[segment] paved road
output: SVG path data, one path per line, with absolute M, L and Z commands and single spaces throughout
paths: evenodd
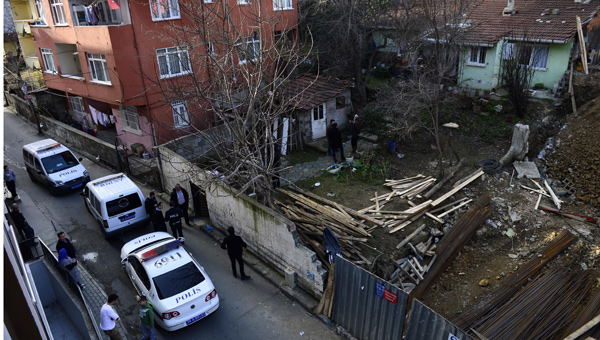
M 4 116 L 4 162 L 10 166 L 17 175 L 17 190 L 22 199 L 21 210 L 35 230 L 37 235 L 54 250 L 56 242 L 56 232 L 63 229 L 73 241 L 80 254 L 89 260 L 84 265 L 108 294 L 115 292 L 121 297 L 118 312 L 128 328 L 128 338 L 134 339 L 142 337 L 138 326 L 137 306 L 134 301 L 135 291 L 120 265 L 119 252 L 123 244 L 138 236 L 153 231 L 150 225 L 134 230 L 108 241 L 104 239 L 97 223 L 85 209 L 82 198 L 76 193 L 57 197 L 50 195 L 47 189 L 29 180 L 22 161 L 22 146 L 48 137 L 37 135 L 37 130 L 5 109 Z M 205 339 L 209 338 L 230 339 L 334 339 L 339 338 L 331 329 L 280 293 L 278 289 L 248 267 L 247 274 L 252 276 L 252 280 L 244 281 L 232 278 L 228 257 L 213 239 L 200 230 L 184 227 L 186 246 L 207 271 L 214 283 L 221 299 L 221 308 L 212 315 L 194 325 L 175 332 L 158 331 L 158 339 Z M 113 172 L 84 158 L 83 163 L 93 179 L 107 175 Z

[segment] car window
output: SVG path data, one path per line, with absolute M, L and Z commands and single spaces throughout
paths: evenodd
M 42 170 L 42 168 L 39 160 L 36 157 L 35 162 L 35 169 L 38 170 Z
M 46 157 L 41 160 L 47 173 L 50 174 L 64 170 L 75 166 L 79 164 L 79 161 L 75 157 L 70 151 L 64 151 L 64 152 Z
M 188 263 L 180 267 L 153 278 L 153 280 L 159 299 L 166 299 L 189 289 L 199 284 L 205 280 L 205 278 L 193 262 L 188 262 Z
M 106 205 L 108 216 L 111 217 L 122 213 L 128 211 L 141 207 L 141 201 L 138 194 L 134 193 L 123 197 L 121 197 L 107 202 Z
M 136 257 L 130 255 L 129 260 L 129 261 L 137 275 L 140 280 L 147 290 L 151 289 L 150 288 L 150 283 L 149 278 L 146 272 L 141 264 Z
M 23 150 L 23 158 L 25 162 L 30 163 L 31 163 L 31 155 L 25 150 Z

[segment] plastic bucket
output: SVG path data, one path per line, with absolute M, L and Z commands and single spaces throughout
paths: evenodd
M 396 148 L 396 142 L 394 141 L 389 141 L 388 146 L 388 152 L 395 152 Z

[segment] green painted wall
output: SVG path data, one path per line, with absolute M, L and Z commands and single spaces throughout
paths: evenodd
M 378 31 L 373 33 L 373 39 L 377 47 L 378 46 L 382 46 L 385 42 L 385 31 Z M 398 49 L 398 47 L 392 39 L 388 39 L 387 41 L 387 45 L 386 47 L 381 49 L 380 51 L 382 52 L 397 53 Z
M 489 90 L 498 85 L 498 77 L 501 58 L 502 45 L 502 41 L 487 50 L 486 61 L 486 66 L 475 66 L 467 64 L 469 49 L 464 49 L 461 54 L 461 68 L 462 72 L 459 72 L 459 86 L 467 88 L 476 89 Z M 532 84 L 543 83 L 546 88 L 553 89 L 558 82 L 562 74 L 567 70 L 572 41 L 565 44 L 551 44 L 549 50 L 549 55 L 546 70 L 536 70 Z

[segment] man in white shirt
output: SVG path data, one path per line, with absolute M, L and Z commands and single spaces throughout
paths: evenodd
M 112 340 L 122 340 L 120 334 L 116 328 L 116 322 L 119 318 L 118 314 L 114 310 L 113 306 L 118 303 L 118 297 L 115 293 L 108 296 L 107 303 L 102 306 L 101 311 L 101 320 L 100 327 L 104 332 Z

